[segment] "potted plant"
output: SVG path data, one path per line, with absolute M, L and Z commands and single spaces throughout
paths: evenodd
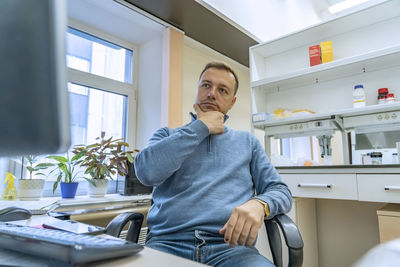
M 88 193 L 90 197 L 102 197 L 106 194 L 108 183 L 107 179 L 113 179 L 113 175 L 117 173 L 122 176 L 128 173 L 127 161 L 132 163 L 134 160 L 134 153 L 138 152 L 138 150 L 130 151 L 124 151 L 125 148 L 129 147 L 128 143 L 124 142 L 122 138 L 116 139 L 112 137 L 105 139 L 105 132 L 101 132 L 101 136 L 95 139 L 100 141 L 93 144 L 85 146 L 86 145 L 81 145 L 75 146 L 73 151 L 77 154 L 84 153 L 83 161 L 80 165 L 86 167 L 85 174 L 89 175 L 91 179 L 85 178 L 88 182 Z
M 19 199 L 24 201 L 25 200 L 38 200 L 41 198 L 45 181 L 45 179 L 36 178 L 39 176 L 45 176 L 45 174 L 40 172 L 52 165 L 48 163 L 38 163 L 39 156 L 30 155 L 22 157 L 21 172 L 21 179 L 18 184 L 19 190 Z M 23 174 L 24 166 L 29 174 L 29 178 L 25 180 Z M 24 162 L 26 158 L 26 163 Z
M 59 184 L 60 184 L 62 198 L 74 198 L 78 187 L 79 182 L 76 182 L 77 176 L 80 173 L 79 166 L 83 159 L 81 159 L 84 155 L 84 153 L 76 153 L 71 159 L 68 151 L 66 156 L 55 155 L 47 156 L 47 158 L 55 161 L 54 163 L 50 163 L 53 168 L 50 173 L 50 174 L 54 172 L 58 172 L 57 178 L 53 185 L 53 195 Z

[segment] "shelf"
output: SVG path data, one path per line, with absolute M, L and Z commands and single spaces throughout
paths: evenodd
M 287 125 L 306 122 L 322 120 L 331 119 L 331 117 L 335 115 L 334 113 L 322 113 L 318 114 L 306 115 L 291 117 L 280 119 L 273 119 L 269 121 L 253 123 L 253 126 L 258 129 L 264 129 L 270 127 L 283 125 Z
M 310 40 L 315 40 L 315 36 L 318 36 L 321 41 L 331 36 L 339 35 L 345 32 L 349 32 L 356 29 L 370 25 L 373 25 L 381 21 L 389 19 L 400 15 L 400 1 L 395 0 L 393 1 L 386 1 L 357 12 L 338 17 L 318 24 L 302 30 L 284 36 L 268 42 L 251 47 L 251 53 L 256 53 L 260 56 L 267 57 L 282 53 L 292 49 L 310 44 Z
M 289 73 L 252 82 L 251 83 L 251 88 L 260 88 L 268 92 L 281 91 L 287 89 L 309 85 L 320 82 L 323 82 L 360 74 L 366 72 L 370 72 L 392 67 L 396 66 L 400 66 L 400 45 L 396 45 L 366 53 L 346 58 L 335 60 L 331 62 L 314 66 Z
M 323 120 L 332 119 L 336 116 L 343 118 L 345 118 L 363 115 L 374 114 L 385 112 L 400 111 L 400 102 L 396 103 L 379 105 L 375 105 L 358 108 L 352 108 L 339 110 L 332 112 L 320 113 L 309 115 L 290 117 L 282 119 L 274 119 L 269 121 L 253 123 L 253 126 L 258 129 L 265 130 L 265 128 L 278 126 L 285 125 L 289 125 L 310 122 Z

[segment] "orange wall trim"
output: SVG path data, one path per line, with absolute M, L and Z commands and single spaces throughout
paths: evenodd
M 182 100 L 183 62 L 183 33 L 171 28 L 166 28 L 167 33 L 166 35 L 169 40 L 168 44 L 169 48 L 169 62 L 167 71 L 168 81 L 168 127 L 173 128 L 182 126 Z

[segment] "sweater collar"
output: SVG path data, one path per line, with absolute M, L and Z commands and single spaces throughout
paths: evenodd
M 191 112 L 190 113 L 192 121 L 192 122 L 196 120 L 197 120 L 197 115 Z M 226 122 L 229 117 L 229 116 L 225 114 L 224 117 L 224 124 Z

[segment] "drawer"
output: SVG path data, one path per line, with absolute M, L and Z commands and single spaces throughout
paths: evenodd
M 359 201 L 381 202 L 400 203 L 400 174 L 358 174 L 357 178 L 359 197 Z
M 322 198 L 333 199 L 340 199 L 357 200 L 357 191 L 356 174 L 281 174 L 282 179 L 289 187 L 294 197 Z

